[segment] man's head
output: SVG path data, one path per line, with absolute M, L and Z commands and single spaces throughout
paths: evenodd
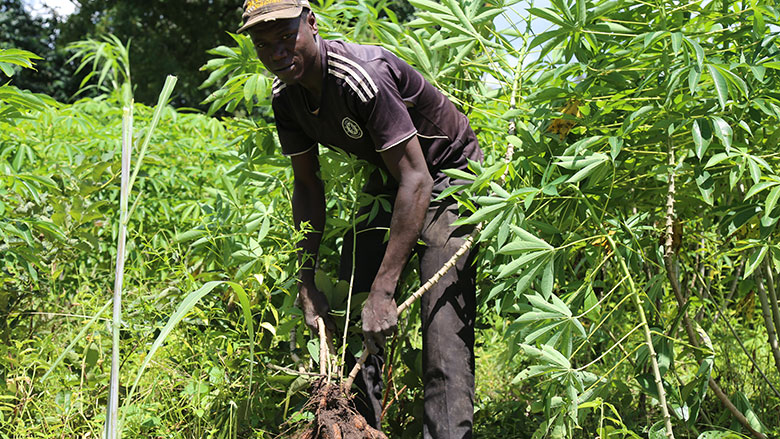
M 306 0 L 246 0 L 244 4 L 244 24 L 237 32 L 247 32 L 251 37 L 258 57 L 267 69 L 285 83 L 292 84 L 315 80 L 319 65 L 319 47 L 316 39 L 318 32 L 316 20 Z

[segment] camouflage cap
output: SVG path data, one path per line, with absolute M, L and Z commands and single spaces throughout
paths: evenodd
M 309 9 L 309 4 L 307 0 L 245 0 L 243 7 L 243 25 L 236 31 L 240 33 L 257 24 L 262 22 L 280 19 L 286 19 L 298 17 L 301 13 L 304 7 Z

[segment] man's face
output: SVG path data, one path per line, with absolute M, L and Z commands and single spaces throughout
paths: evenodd
M 311 74 L 313 70 L 312 66 L 319 60 L 319 51 L 315 36 L 317 32 L 316 20 L 310 12 L 305 11 L 297 18 L 270 21 L 253 26 L 247 31 L 252 39 L 258 57 L 265 67 L 282 81 L 287 84 L 295 84 L 300 82 L 307 74 Z

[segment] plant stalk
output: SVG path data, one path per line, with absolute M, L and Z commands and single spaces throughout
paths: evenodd
M 455 253 L 431 278 L 400 305 L 397 308 L 397 315 L 399 316 L 424 294 L 429 290 L 457 263 L 458 259 L 466 253 L 473 245 L 475 237 L 482 230 L 483 222 L 477 225 L 472 233 Z M 344 392 L 348 393 L 357 374 L 367 359 L 369 354 L 364 345 L 363 352 L 353 367 L 343 385 Z
M 133 113 L 133 102 L 131 98 L 123 109 L 122 132 L 121 182 L 120 191 L 120 218 L 117 249 L 113 304 L 112 329 L 112 355 L 108 403 L 104 439 L 118 439 L 118 417 L 119 363 L 119 352 L 121 317 L 121 299 L 123 283 L 127 221 L 132 137 Z
M 645 343 L 648 349 L 655 384 L 658 392 L 661 409 L 665 425 L 665 435 L 667 439 L 674 439 L 674 435 L 671 422 L 671 417 L 668 408 L 665 391 L 658 363 L 657 354 L 652 343 L 652 337 L 639 293 L 629 269 L 622 254 L 619 253 L 617 244 L 612 237 L 604 228 L 602 224 L 596 220 L 598 217 L 595 210 L 587 198 L 577 186 L 572 184 L 571 187 L 580 194 L 589 211 L 592 213 L 592 217 L 596 225 L 606 238 L 628 281 L 632 301 L 637 310 L 640 322 L 644 333 Z
M 771 315 L 770 306 L 764 283 L 764 274 L 761 266 L 759 265 L 755 271 L 755 277 L 757 285 L 757 291 L 762 307 L 762 314 L 767 331 L 768 341 L 778 372 L 780 372 L 780 348 L 778 345 L 777 333 Z
M 772 269 L 769 263 L 769 259 L 765 257 L 764 264 L 765 275 L 767 283 L 766 284 L 769 295 L 768 297 L 775 326 L 775 332 L 776 334 L 780 333 L 780 309 L 778 303 L 778 298 L 774 283 L 774 277 Z M 780 372 L 779 368 L 778 372 Z
M 687 301 L 682 293 L 682 289 L 679 282 L 679 274 L 677 268 L 676 255 L 673 242 L 675 212 L 674 208 L 676 191 L 675 186 L 675 175 L 674 168 L 675 162 L 674 151 L 671 139 L 667 142 L 668 163 L 671 168 L 668 177 L 668 188 L 666 204 L 666 224 L 664 250 L 664 263 L 669 281 L 678 306 L 682 313 L 683 325 L 690 342 L 694 347 L 699 348 L 700 345 L 697 334 L 688 316 L 686 305 Z M 735 418 L 745 428 L 755 437 L 759 439 L 765 439 L 766 436 L 752 428 L 745 416 L 737 409 L 711 375 L 708 379 L 708 385 L 720 401 Z

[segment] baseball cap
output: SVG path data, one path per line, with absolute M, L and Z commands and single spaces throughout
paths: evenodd
M 244 12 L 242 16 L 244 24 L 238 29 L 237 33 L 240 33 L 257 24 L 262 22 L 280 19 L 286 19 L 298 17 L 301 13 L 304 7 L 309 8 L 309 4 L 307 0 L 245 0 L 243 7 Z

